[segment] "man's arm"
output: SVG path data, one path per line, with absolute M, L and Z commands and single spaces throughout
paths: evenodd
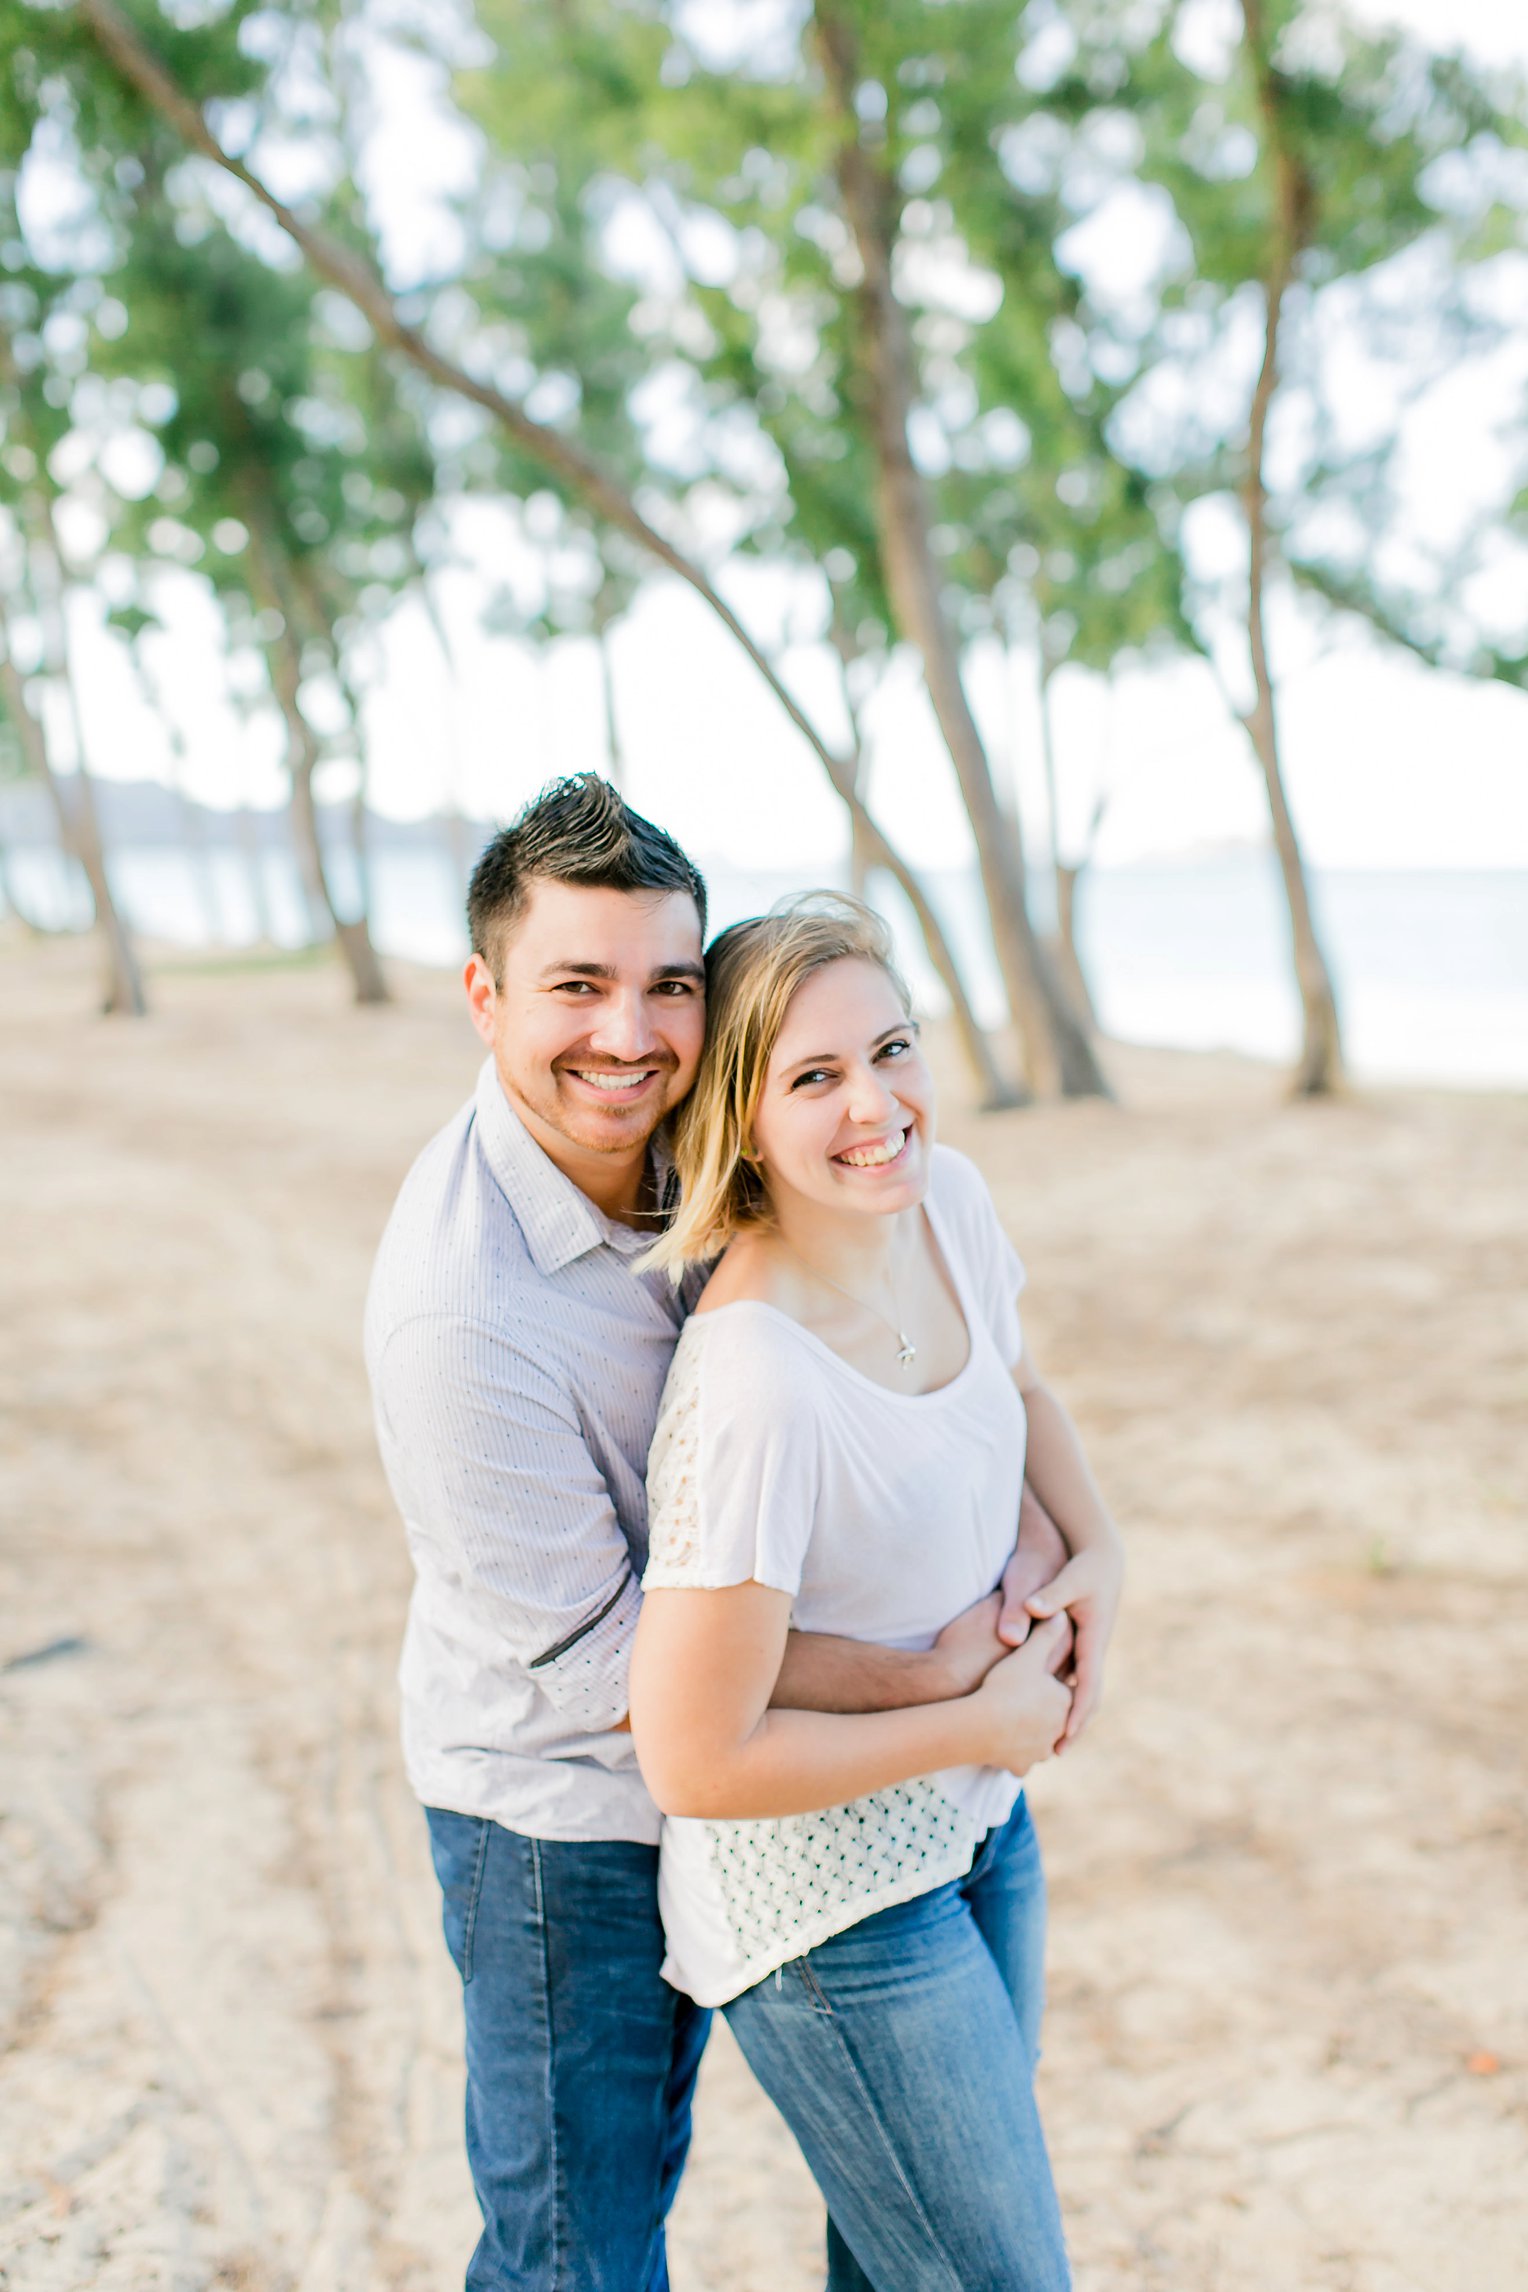
M 590 1453 L 570 1398 L 529 1354 L 494 1330 L 450 1316 L 430 1315 L 407 1321 L 390 1338 L 374 1372 L 375 1398 L 397 1492 L 411 1532 L 452 1576 L 470 1587 L 476 1612 L 574 1728 L 598 1734 L 625 1721 L 628 1660 L 641 1595 L 609 1490 Z
M 878 1711 L 946 1700 L 972 1693 L 995 1663 L 1026 1639 L 1033 1620 L 1024 1602 L 1056 1576 L 1069 1558 L 1067 1543 L 1027 1482 L 1021 1504 L 1018 1538 L 998 1591 L 973 1605 L 954 1620 L 927 1651 L 906 1651 L 851 1639 L 791 1631 L 771 1702 L 773 1708 L 845 1713 Z

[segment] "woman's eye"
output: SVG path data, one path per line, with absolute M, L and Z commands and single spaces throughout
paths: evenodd
M 792 1090 L 805 1086 L 832 1080 L 831 1072 L 824 1069 L 813 1069 L 798 1075 L 791 1085 Z
M 912 1048 L 911 1040 L 899 1038 L 882 1046 L 880 1057 L 906 1055 Z

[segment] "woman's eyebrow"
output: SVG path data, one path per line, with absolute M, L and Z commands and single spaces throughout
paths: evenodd
M 802 1068 L 830 1063 L 844 1055 L 839 1051 L 832 1051 L 799 1058 L 790 1063 L 786 1071 L 792 1073 Z M 871 1041 L 870 1049 L 876 1049 L 890 1039 L 913 1031 L 913 1021 L 904 1020 L 885 1029 Z

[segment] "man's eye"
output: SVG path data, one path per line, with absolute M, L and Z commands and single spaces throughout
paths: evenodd
M 654 989 L 655 993 L 672 997 L 688 997 L 694 995 L 697 990 L 696 982 L 682 979 L 659 981 Z
M 594 992 L 593 983 L 583 980 L 569 980 L 558 983 L 555 991 L 564 994 L 581 998 Z

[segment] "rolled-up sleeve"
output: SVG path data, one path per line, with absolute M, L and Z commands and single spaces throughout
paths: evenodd
M 471 1593 L 475 1612 L 572 1726 L 591 1732 L 609 1730 L 626 1714 L 628 1657 L 641 1595 L 608 1485 L 594 1461 L 570 1395 L 538 1364 L 527 1345 L 485 1325 L 445 1315 L 410 1318 L 392 1333 L 376 1366 L 374 1385 L 380 1428 L 395 1458 L 411 1534 L 434 1566 Z

